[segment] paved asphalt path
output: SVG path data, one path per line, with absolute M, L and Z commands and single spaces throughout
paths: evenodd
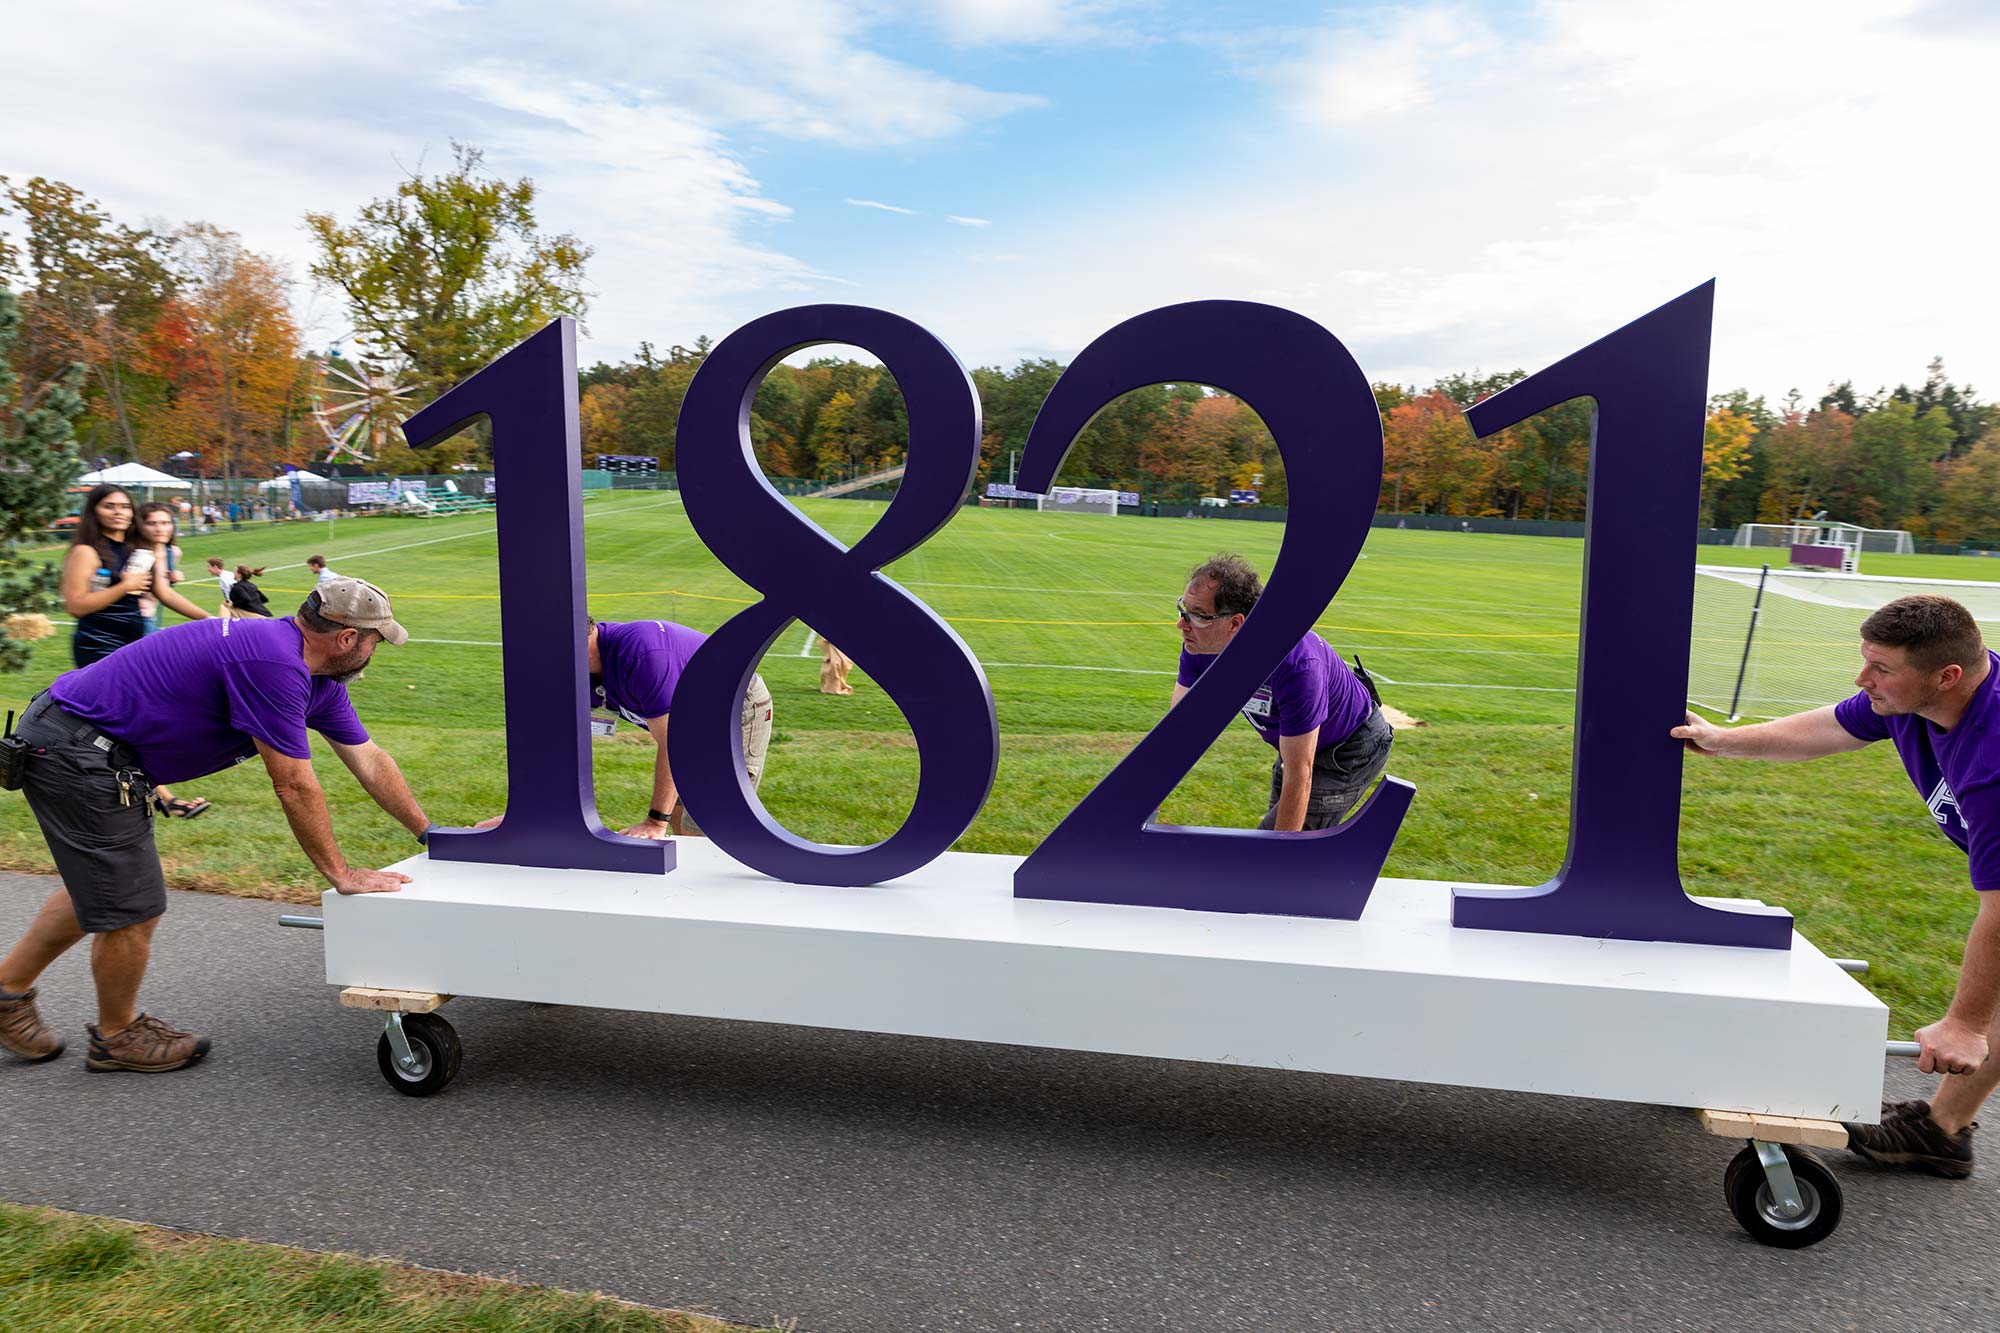
M 1838 1155 L 1848 1209 L 1842 1230 L 1816 1249 L 1787 1253 L 1756 1246 L 1734 1225 L 1721 1201 L 1720 1173 L 1735 1147 L 1704 1135 L 1683 1111 L 1320 1076 L 465 999 L 446 1009 L 467 1047 L 459 1080 L 439 1098 L 405 1099 L 384 1086 L 374 1064 L 379 1021 L 338 1007 L 321 971 L 320 935 L 277 928 L 277 904 L 177 892 L 142 1000 L 174 1023 L 213 1034 L 216 1050 L 202 1067 L 161 1076 L 86 1074 L 80 1055 L 90 993 L 81 949 L 43 979 L 43 1012 L 71 1037 L 71 1050 L 46 1066 L 0 1061 L 0 1198 L 164 1225 L 516 1278 L 763 1323 L 794 1318 L 801 1333 L 871 1330 L 1827 1330 L 1978 1329 L 1999 1326 L 2000 1161 L 1959 1185 L 1887 1171 Z M 11 943 L 53 881 L 0 875 L 0 944 Z M 1889 1069 L 1895 1095 L 1918 1095 L 1910 1061 Z

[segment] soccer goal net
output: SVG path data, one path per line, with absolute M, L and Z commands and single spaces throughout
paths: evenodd
M 1059 487 L 1053 488 L 1038 499 L 1037 508 L 1042 511 L 1075 514 L 1098 514 L 1116 516 L 1121 493 L 1114 489 Z
M 1789 549 L 1795 546 L 1839 549 L 1843 553 L 1848 572 L 1854 572 L 1855 559 L 1862 553 L 1914 554 L 1913 535 L 1906 530 L 1874 529 L 1852 524 L 1821 521 L 1806 521 L 1792 524 L 1744 524 L 1737 529 L 1733 544 L 1739 547 Z
M 1859 626 L 1874 610 L 1899 597 L 1928 593 L 1951 597 L 1969 608 L 1990 643 L 2000 642 L 2000 582 L 1892 578 L 1789 570 L 1697 565 L 1694 627 L 1690 664 L 1689 700 L 1732 717 L 1773 718 L 1833 703 L 1852 695 L 1859 664 Z

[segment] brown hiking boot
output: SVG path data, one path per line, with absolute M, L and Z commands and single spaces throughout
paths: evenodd
M 1850 1150 L 1874 1163 L 1906 1166 L 1951 1179 L 1964 1179 L 1972 1174 L 1974 1163 L 1972 1136 L 1976 1123 L 1950 1135 L 1931 1118 L 1929 1102 L 1917 1100 L 1884 1104 L 1880 1125 L 1847 1124 Z
M 0 1047 L 27 1061 L 38 1062 L 53 1058 L 65 1048 L 65 1043 L 41 1019 L 34 1002 L 38 990 L 31 988 L 20 995 L 9 997 L 0 992 Z
M 142 1013 L 131 1025 L 109 1038 L 103 1036 L 95 1025 L 89 1025 L 89 1047 L 85 1067 L 92 1072 L 116 1071 L 163 1072 L 178 1069 L 200 1060 L 210 1048 L 210 1038 L 177 1030 L 155 1017 Z

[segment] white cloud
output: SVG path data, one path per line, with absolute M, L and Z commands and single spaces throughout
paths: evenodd
M 952 41 L 966 45 L 1042 44 L 1093 41 L 1123 35 L 1117 20 L 1120 11 L 1139 7 L 1119 0 L 921 0 L 915 5 L 900 6 L 904 12 L 929 20 Z
M 1493 45 L 1483 20 L 1462 6 L 1428 6 L 1416 9 L 1394 9 L 1369 12 L 1308 37 L 1303 55 L 1282 59 L 1269 68 L 1266 76 L 1281 88 L 1296 113 L 1308 121 L 1330 125 L 1394 115 L 1432 103 L 1440 84 L 1449 83 L 1456 65 Z
M 947 214 L 947 220 L 958 225 L 983 228 L 991 225 L 990 220 L 984 218 L 954 215 Z
M 915 215 L 915 210 L 878 201 L 849 198 L 844 198 L 843 203 L 857 208 L 872 209 L 903 215 Z
M 1341 336 L 1370 376 L 1422 383 L 1449 371 L 1543 366 L 1713 276 L 1719 280 L 1712 382 L 1776 396 L 1851 376 L 1867 387 L 1919 381 L 1932 354 L 1991 396 L 2000 385 L 2000 347 L 1989 327 L 2000 296 L 1989 225 L 2000 197 L 1990 175 L 1991 83 L 2000 33 L 1936 33 L 1907 21 L 1912 4 L 1697 0 L 1663 11 L 1607 0 L 1551 0 L 1527 27 L 1505 33 L 1477 24 L 1448 38 L 1470 47 L 1450 64 L 1418 62 L 1402 93 L 1369 103 L 1299 100 L 1299 83 L 1270 83 L 1285 118 L 1249 116 L 1215 189 L 1190 190 L 1181 178 L 1086 209 L 1056 206 L 1008 220 L 1010 237 L 1027 259 L 1004 274 L 918 269 L 880 298 L 897 309 L 935 311 L 939 333 L 974 325 L 988 341 L 967 351 L 980 362 L 1069 355 L 1117 321 L 1169 301 L 1221 297 L 1263 300 L 1301 310 Z M 1331 30 L 1326 42 L 1366 40 L 1392 66 L 1413 32 L 1451 11 L 1432 10 Z
M 358 0 L 282 6 L 227 0 L 179 10 L 85 0 L 7 17 L 8 76 L 0 88 L 0 175 L 51 175 L 78 185 L 123 221 L 207 219 L 242 232 L 249 246 L 278 256 L 301 281 L 311 260 L 300 219 L 308 209 L 348 215 L 414 169 L 437 170 L 453 138 L 483 146 L 493 174 L 535 178 L 541 222 L 593 244 L 591 333 L 608 354 L 736 322 L 751 291 L 759 304 L 854 278 L 823 273 L 786 251 L 791 202 L 775 197 L 752 170 L 758 136 L 840 145 L 842 152 L 947 139 L 1041 102 L 1040 98 L 979 87 L 871 50 L 866 0 L 762 0 L 756 5 L 598 3 L 559 12 L 526 0 L 466 6 L 451 0 Z M 336 303 L 299 283 L 294 294 L 314 339 L 336 336 L 344 324 Z

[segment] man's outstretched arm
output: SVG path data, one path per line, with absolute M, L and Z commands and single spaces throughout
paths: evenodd
M 429 826 L 429 822 L 393 757 L 371 740 L 357 745 L 347 745 L 327 738 L 333 749 L 363 788 L 381 808 L 414 834 L 422 834 Z
M 313 865 L 340 894 L 396 891 L 410 879 L 409 875 L 347 866 L 334 838 L 324 796 L 309 760 L 293 758 L 257 739 L 256 744 L 295 837 Z
M 1686 724 L 1672 729 L 1670 735 L 1683 740 L 1691 752 L 1713 756 L 1788 761 L 1807 760 L 1864 748 L 1867 742 L 1849 733 L 1837 719 L 1832 705 L 1768 722 L 1736 727 L 1724 726 L 1706 721 L 1690 711 L 1686 713 Z

